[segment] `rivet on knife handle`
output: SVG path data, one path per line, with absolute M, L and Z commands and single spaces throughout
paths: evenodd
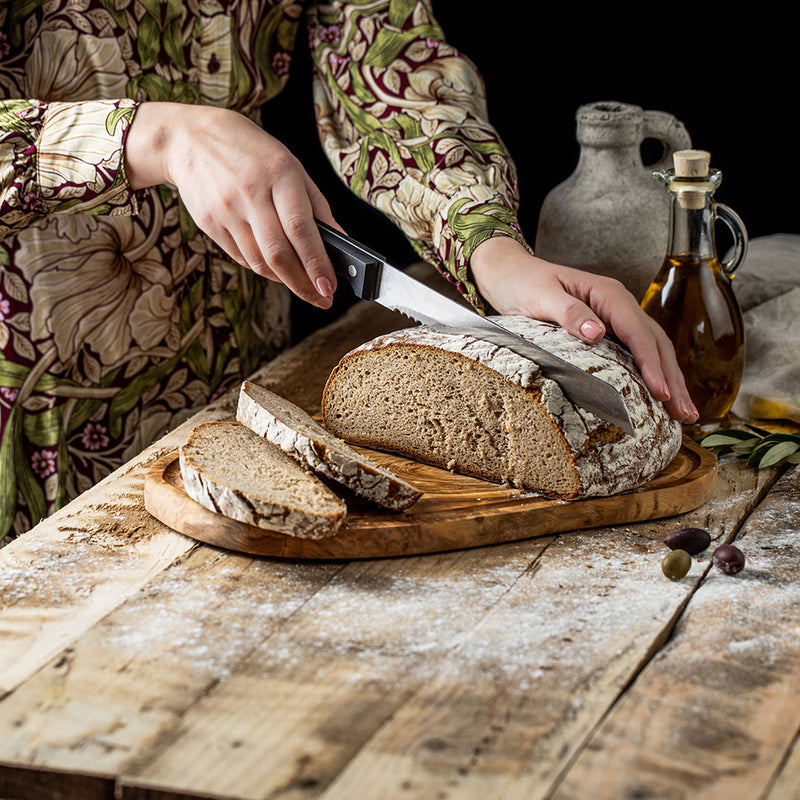
M 374 300 L 379 286 L 381 270 L 385 259 L 375 252 L 350 240 L 331 227 L 318 220 L 316 222 L 326 250 L 336 274 L 348 281 L 356 296 L 366 300 Z

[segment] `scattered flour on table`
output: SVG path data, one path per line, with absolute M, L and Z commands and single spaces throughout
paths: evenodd
M 300 562 L 254 559 L 221 552 L 212 572 L 193 573 L 190 560 L 175 565 L 129 598 L 101 623 L 104 645 L 114 651 L 115 661 L 156 659 L 204 676 L 225 677 L 250 657 L 264 675 L 279 675 L 299 669 L 321 677 L 334 661 L 357 681 L 419 680 L 440 674 L 456 680 L 512 680 L 521 690 L 543 680 L 569 683 L 576 673 L 590 672 L 640 636 L 645 647 L 691 589 L 691 582 L 668 582 L 660 574 L 660 543 L 623 532 L 615 533 L 624 543 L 604 542 L 591 534 L 556 537 L 543 563 L 532 566 L 523 542 L 504 560 L 471 561 L 462 569 L 449 563 L 440 571 L 435 562 L 392 560 L 368 563 Z M 65 544 L 60 552 L 44 551 L 42 557 L 15 571 L 4 568 L 4 603 L 24 603 L 45 595 L 50 603 L 87 599 L 96 588 L 113 585 L 115 571 L 126 572 L 126 559 L 120 550 Z
M 195 574 L 189 562 L 175 566 L 122 605 L 107 622 L 103 643 L 109 649 L 144 662 L 152 660 L 190 670 L 193 674 L 211 679 L 226 678 L 271 631 L 286 622 L 305 602 L 309 588 L 323 584 L 327 573 L 334 573 L 338 567 L 328 565 L 286 564 L 257 560 L 220 551 L 212 568 L 205 574 Z
M 113 552 L 93 546 L 90 542 L 74 543 L 66 539 L 61 541 L 49 540 L 45 543 L 27 542 L 24 554 L 24 561 L 8 558 L 0 566 L 0 609 L 25 606 L 45 609 L 49 606 L 59 606 L 85 600 L 95 592 L 98 586 L 106 584 L 112 585 L 117 577 L 122 578 L 130 572 L 131 557 L 120 549 Z
M 106 638 L 108 647 L 171 656 L 195 670 L 219 676 L 229 674 L 246 655 L 264 676 L 280 676 L 300 669 L 311 678 L 324 678 L 332 662 L 354 681 L 419 680 L 441 674 L 456 679 L 514 680 L 521 690 L 544 678 L 569 684 L 577 672 L 590 672 L 605 660 L 620 656 L 620 646 L 641 634 L 643 646 L 660 630 L 691 586 L 658 579 L 660 559 L 599 545 L 590 535 L 557 540 L 558 557 L 530 573 L 530 558 L 512 558 L 504 563 L 436 574 L 412 567 L 414 574 L 405 574 L 400 561 L 375 562 L 371 565 L 253 561 L 246 581 L 236 565 L 215 572 L 215 580 L 195 580 L 176 569 L 116 612 Z M 660 547 L 651 541 L 643 549 Z
M 784 519 L 800 520 L 800 504 L 788 503 L 773 521 L 766 509 L 760 517 L 775 533 L 759 540 L 766 549 L 745 549 L 749 564 L 740 576 L 725 576 L 709 567 L 710 551 L 695 559 L 687 577 L 669 582 L 661 573 L 662 542 L 637 532 L 637 526 L 616 528 L 611 537 L 591 533 L 555 536 L 539 562 L 532 541 L 501 545 L 503 557 L 435 556 L 367 562 L 303 562 L 257 559 L 219 551 L 218 556 L 175 564 L 122 604 L 101 623 L 105 645 L 116 659 L 160 660 L 203 677 L 222 678 L 243 667 L 276 677 L 300 670 L 311 679 L 329 676 L 331 663 L 336 663 L 338 680 L 391 682 L 441 677 L 450 681 L 508 681 L 522 691 L 542 687 L 575 686 L 576 676 L 587 678 L 612 660 L 645 653 L 709 568 L 705 582 L 692 599 L 687 616 L 704 603 L 727 615 L 762 601 L 776 613 L 793 614 L 800 599 L 800 583 L 794 580 L 800 561 L 798 527 Z M 108 586 L 129 567 L 124 550 L 65 540 L 56 548 L 51 542 L 38 555 L 31 545 L 25 565 L 0 565 L 1 605 L 26 604 L 44 596 L 51 605 L 88 597 L 97 587 Z M 799 633 L 797 623 L 784 625 L 779 632 L 744 630 L 742 637 L 725 645 L 731 654 L 772 650 L 779 659 Z
M 779 506 L 767 500 L 746 523 L 735 542 L 745 555 L 746 564 L 742 572 L 732 576 L 724 574 L 712 566 L 705 580 L 694 596 L 685 616 L 678 624 L 677 633 L 696 624 L 704 624 L 703 635 L 691 637 L 694 646 L 690 652 L 676 637 L 675 647 L 668 645 L 663 655 L 681 663 L 684 675 L 714 675 L 722 686 L 727 681 L 732 692 L 736 681 L 779 680 L 800 671 L 800 582 L 796 579 L 800 568 L 800 501 L 783 495 Z M 727 625 L 714 625 L 707 622 L 718 618 L 726 620 Z

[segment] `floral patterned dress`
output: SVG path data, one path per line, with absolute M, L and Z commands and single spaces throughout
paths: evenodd
M 482 83 L 473 65 L 446 42 L 426 0 L 358 0 L 326 3 L 304 0 L 13 0 L 0 4 L 0 538 L 22 532 L 103 477 L 211 399 L 229 389 L 287 344 L 289 297 L 284 286 L 260 279 L 231 261 L 195 225 L 171 186 L 133 193 L 125 177 L 124 142 L 140 101 L 163 100 L 231 107 L 258 121 L 261 106 L 285 86 L 299 25 L 305 20 L 314 66 L 314 103 L 322 145 L 334 168 L 356 194 L 391 217 L 423 257 L 450 276 L 479 309 L 482 302 L 468 278 L 468 258 L 475 246 L 492 235 L 517 237 L 514 165 L 487 119 Z

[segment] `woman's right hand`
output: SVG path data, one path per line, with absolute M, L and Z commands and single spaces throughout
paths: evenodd
M 320 308 L 329 308 L 337 281 L 315 223 L 315 217 L 341 230 L 332 215 L 328 203 L 296 157 L 279 141 L 238 112 L 209 106 L 154 102 L 139 105 L 126 142 L 126 171 L 132 188 L 138 189 L 165 183 L 174 184 L 195 223 L 237 262 L 263 277 L 284 283 L 299 297 Z

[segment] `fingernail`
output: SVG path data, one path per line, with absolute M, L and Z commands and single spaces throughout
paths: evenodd
M 699 418 L 699 413 L 694 405 L 691 401 L 687 401 L 682 404 L 682 409 L 684 416 L 687 421 L 692 422 Z
M 334 291 L 331 283 L 326 277 L 319 277 L 316 281 L 316 287 L 320 295 L 328 298 L 332 297 Z
M 596 320 L 587 320 L 581 325 L 580 330 L 584 337 L 590 340 L 594 340 L 603 334 L 603 328 Z

